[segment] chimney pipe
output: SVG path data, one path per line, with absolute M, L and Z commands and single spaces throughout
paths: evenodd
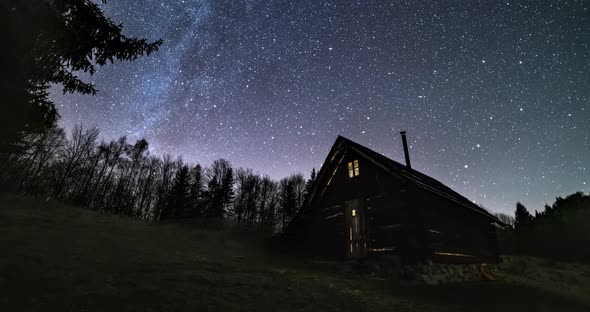
M 411 169 L 411 165 L 410 160 L 408 147 L 406 135 L 406 131 L 400 131 L 400 133 L 402 137 L 403 146 L 404 150 L 406 165 L 409 169 Z

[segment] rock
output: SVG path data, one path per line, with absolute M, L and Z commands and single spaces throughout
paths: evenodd
M 416 284 L 436 285 L 469 281 L 481 280 L 481 278 L 478 264 L 450 264 L 434 263 L 431 261 L 427 261 L 413 265 L 403 265 L 399 257 L 393 256 L 385 256 L 377 259 L 366 260 L 363 264 L 362 271 L 374 278 L 399 279 L 405 283 Z M 355 272 L 360 267 L 349 264 L 340 265 L 340 272 Z

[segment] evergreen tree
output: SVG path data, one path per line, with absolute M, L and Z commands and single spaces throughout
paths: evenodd
M 221 187 L 217 176 L 212 176 L 209 180 L 207 185 L 206 198 L 206 202 L 205 217 L 216 217 L 218 213 L 218 207 L 221 206 L 219 194 Z
M 233 200 L 234 196 L 234 183 L 233 168 L 230 166 L 225 173 L 222 180 L 220 194 L 221 198 L 220 200 L 221 204 L 221 208 L 218 214 L 219 217 L 223 217 L 225 213 L 229 208 Z
M 169 196 L 168 211 L 172 217 L 179 218 L 184 217 L 185 211 L 190 208 L 189 193 L 189 169 L 187 165 L 182 165 L 176 173 L 174 180 L 174 183 Z
M 153 53 L 162 44 L 161 40 L 150 43 L 145 39 L 130 38 L 122 35 L 122 26 L 114 23 L 104 15 L 96 1 L 86 0 L 28 0 L 26 1 L 9 1 L 0 5 L 0 24 L 6 36 L 5 40 L 10 46 L 0 60 L 1 76 L 0 92 L 3 96 L 4 113 L 0 114 L 0 152 L 12 152 L 19 149 L 15 142 L 22 131 L 33 132 L 41 131 L 52 124 L 58 116 L 54 104 L 50 101 L 48 89 L 53 84 L 63 85 L 63 92 L 95 94 L 96 90 L 92 84 L 81 80 L 76 73 L 94 73 L 97 67 L 116 60 L 134 60 L 140 55 Z
M 308 198 L 309 195 L 310 197 L 311 190 L 315 181 L 317 173 L 315 168 L 312 168 L 312 170 L 310 174 L 310 178 L 307 181 L 305 187 L 305 198 L 304 202 L 306 202 Z
M 296 212 L 297 208 L 297 204 L 296 193 L 294 185 L 292 179 L 288 178 L 282 179 L 279 183 L 280 204 L 281 220 L 281 224 L 282 228 L 286 228 L 289 223 Z
M 590 228 L 586 225 L 590 217 L 590 196 L 579 191 L 564 198 L 558 196 L 552 206 L 546 204 L 545 209 L 534 218 L 528 213 L 522 204 L 517 204 L 516 217 L 516 231 L 506 231 L 500 233 L 503 244 L 504 252 L 509 253 L 538 256 L 547 258 L 580 261 L 590 261 L 590 249 L 580 247 L 590 245 Z M 528 224 L 534 226 L 526 226 Z
M 204 194 L 204 179 L 202 167 L 198 164 L 191 170 L 190 185 L 189 195 L 190 197 L 190 210 L 187 214 L 192 217 L 201 216 L 203 212 L 202 205 L 202 198 Z
M 516 205 L 515 216 L 515 220 L 514 225 L 516 229 L 520 228 L 526 225 L 530 224 L 533 218 L 532 216 L 525 207 L 526 206 L 522 205 L 519 201 Z
M 549 216 L 553 215 L 553 207 L 549 206 L 551 205 L 545 204 L 544 209 L 543 215 Z

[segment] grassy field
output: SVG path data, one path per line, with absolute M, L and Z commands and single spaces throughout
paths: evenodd
M 501 266 L 505 281 L 483 282 L 436 286 L 403 286 L 392 281 L 378 280 L 352 273 L 339 273 L 305 260 L 288 258 L 268 252 L 256 235 L 235 231 L 204 230 L 190 224 L 149 224 L 122 217 L 105 215 L 79 208 L 4 195 L 0 200 L 0 308 L 5 311 L 308 311 L 590 311 L 589 292 L 590 266 L 550 263 L 522 258 L 510 258 Z M 540 276 L 546 266 L 549 273 Z

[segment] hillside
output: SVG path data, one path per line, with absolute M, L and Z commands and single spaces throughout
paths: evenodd
M 0 304 L 7 311 L 198 311 L 202 310 L 221 311 L 440 311 L 587 311 L 589 307 L 585 295 L 590 277 L 590 267 L 581 265 L 561 265 L 549 263 L 554 270 L 564 271 L 562 275 L 550 275 L 554 285 L 570 283 L 571 291 L 554 291 L 552 287 L 538 287 L 547 284 L 529 278 L 532 273 L 527 271 L 529 259 L 512 258 L 504 265 L 506 281 L 487 282 L 436 286 L 401 286 L 391 281 L 379 280 L 356 274 L 327 270 L 305 260 L 288 258 L 266 251 L 259 237 L 237 230 L 207 230 L 190 223 L 149 224 L 123 217 L 100 214 L 89 210 L 26 198 L 3 196 L 0 201 Z M 535 264 L 537 270 L 545 264 L 540 262 Z

